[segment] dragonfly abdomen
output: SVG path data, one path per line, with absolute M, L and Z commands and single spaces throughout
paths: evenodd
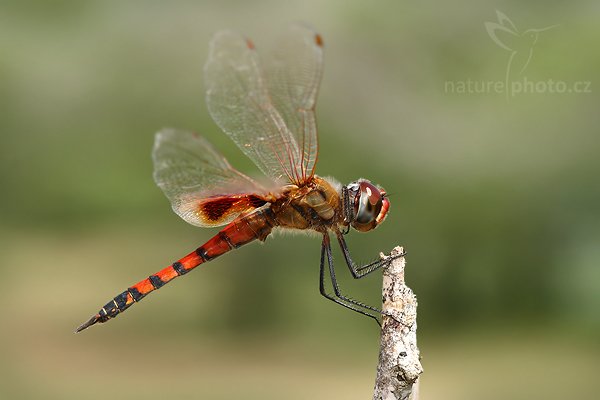
M 160 288 L 175 278 L 185 274 L 198 266 L 232 250 L 257 239 L 264 241 L 276 224 L 271 210 L 267 208 L 237 219 L 230 223 L 212 238 L 193 252 L 145 279 L 137 283 L 115 297 L 110 301 L 95 315 L 86 322 L 76 329 L 77 333 L 96 323 L 103 323 L 115 317 L 135 303 L 140 301 L 151 292 Z

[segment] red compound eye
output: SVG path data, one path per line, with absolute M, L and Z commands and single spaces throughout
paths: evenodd
M 389 202 L 385 195 L 385 191 L 377 187 L 368 181 L 361 179 L 358 183 L 359 189 L 354 202 L 354 213 L 355 217 L 352 226 L 359 231 L 367 231 L 375 228 L 385 217 L 389 208 Z

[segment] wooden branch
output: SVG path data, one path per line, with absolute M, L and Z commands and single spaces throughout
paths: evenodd
M 423 371 L 420 361 L 419 350 L 417 346 L 417 325 L 416 321 L 417 299 L 411 289 L 405 285 L 404 278 L 405 261 L 403 247 L 396 247 L 392 251 L 390 256 L 380 255 L 383 259 L 395 257 L 383 270 L 382 307 L 383 312 L 379 360 L 373 398 L 375 400 L 418 400 L 418 378 Z

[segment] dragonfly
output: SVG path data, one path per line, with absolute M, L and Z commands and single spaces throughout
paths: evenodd
M 390 262 L 390 258 L 381 258 L 365 265 L 358 265 L 352 260 L 344 236 L 352 228 L 360 232 L 371 231 L 384 221 L 390 206 L 385 190 L 365 179 L 359 179 L 347 185 L 342 185 L 333 179 L 320 177 L 314 173 L 318 157 L 318 143 L 315 107 L 323 70 L 323 38 L 312 29 L 303 25 L 292 25 L 282 36 L 272 51 L 260 58 L 252 41 L 233 31 L 219 31 L 212 37 L 204 70 L 207 106 L 214 121 L 264 174 L 263 179 L 254 179 L 236 169 L 202 136 L 182 130 L 164 129 L 156 134 L 153 150 L 154 179 L 169 200 L 175 213 L 188 223 L 201 227 L 225 226 L 207 242 L 177 261 L 130 287 L 112 299 L 75 331 L 79 332 L 97 323 L 107 322 L 170 281 L 230 251 L 255 241 L 265 241 L 274 230 L 281 229 L 316 233 L 322 235 L 320 265 L 320 293 L 330 300 L 378 321 L 379 310 L 342 293 L 336 278 L 330 236 L 335 236 L 353 278 L 361 278 Z M 327 279 L 331 279 L 332 293 L 327 289 Z

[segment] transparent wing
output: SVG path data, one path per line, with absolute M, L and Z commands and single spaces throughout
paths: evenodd
M 276 52 L 269 61 L 270 69 L 276 75 L 270 84 L 261 69 L 258 55 L 252 43 L 239 34 L 228 31 L 223 31 L 216 34 L 211 42 L 209 57 L 204 69 L 207 88 L 206 96 L 208 108 L 214 120 L 231 138 L 246 155 L 268 176 L 276 180 L 286 176 L 289 181 L 298 184 L 303 183 L 312 172 L 316 158 L 316 129 L 314 121 L 314 98 L 319 84 L 312 79 L 310 84 L 296 72 L 286 72 L 282 70 L 292 66 L 294 59 L 280 51 Z M 303 41 L 297 39 L 289 45 L 302 45 Z M 301 89 L 302 85 L 313 89 Z M 300 53 L 307 53 L 301 48 Z M 317 41 L 313 35 L 313 42 Z
M 154 172 L 154 179 L 170 201 L 173 209 L 178 215 L 190 224 L 203 227 L 224 225 L 243 213 L 248 212 L 265 204 L 269 195 L 269 190 L 255 181 L 233 168 L 221 154 L 201 136 L 188 132 L 171 129 L 166 129 L 157 133 L 153 150 Z
M 276 47 L 265 60 L 265 66 L 268 88 L 272 101 L 301 150 L 299 166 L 301 175 L 304 180 L 313 175 L 318 154 L 318 143 L 315 111 L 316 101 L 323 72 L 323 42 L 321 36 L 309 27 L 299 24 L 293 24 L 279 40 Z

